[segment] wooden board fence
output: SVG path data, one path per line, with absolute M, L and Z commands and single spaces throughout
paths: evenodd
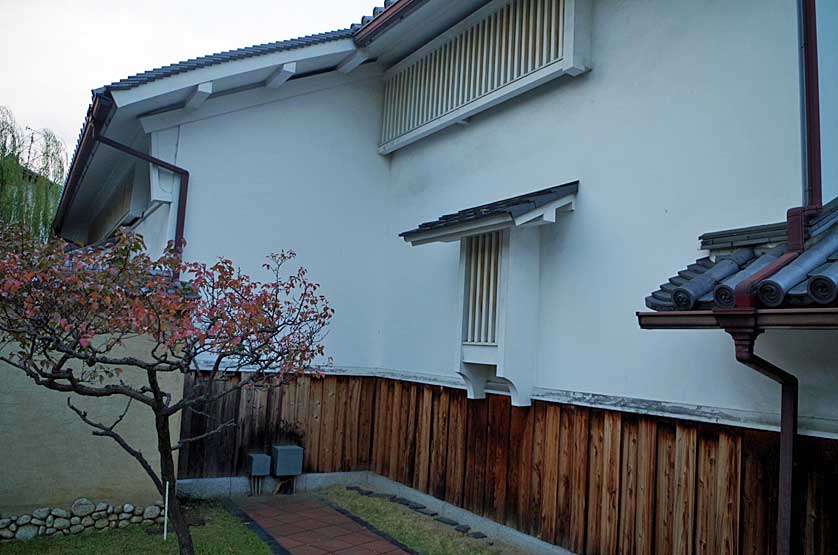
M 305 472 L 369 470 L 581 554 L 772 554 L 777 485 L 777 434 L 536 401 L 530 408 L 511 407 L 509 397 L 490 395 L 484 400 L 467 400 L 463 390 L 383 379 L 329 376 L 323 379 L 303 378 L 281 388 L 248 387 L 183 417 L 182 437 L 200 434 L 218 422 L 236 420 L 239 425 L 204 441 L 188 444 L 179 455 L 180 478 L 218 477 L 244 474 L 247 452 L 268 452 L 282 421 L 295 422 L 305 431 Z M 820 555 L 833 552 L 838 544 L 838 442 L 801 437 L 798 461 L 797 553 Z M 219 392 L 229 385 L 221 383 L 214 385 Z

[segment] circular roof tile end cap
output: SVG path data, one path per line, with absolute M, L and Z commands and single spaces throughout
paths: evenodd
M 771 308 L 779 307 L 784 301 L 786 293 L 782 286 L 777 282 L 770 280 L 761 282 L 758 288 L 758 297 L 761 303 Z
M 807 289 L 809 294 L 818 304 L 825 305 L 832 304 L 838 296 L 838 285 L 834 280 L 827 276 L 814 276 L 808 281 Z
M 695 305 L 695 299 L 691 292 L 684 288 L 679 288 L 674 290 L 672 295 L 673 303 L 678 310 L 690 310 Z
M 713 293 L 715 304 L 721 308 L 727 309 L 735 307 L 735 289 L 728 285 L 718 285 L 715 289 Z

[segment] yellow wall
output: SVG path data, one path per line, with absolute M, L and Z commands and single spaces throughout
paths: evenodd
M 91 430 L 65 405 L 70 394 L 51 391 L 36 385 L 19 370 L 4 364 L 0 366 L 0 485 L 0 513 L 5 514 L 36 507 L 69 505 L 77 497 L 86 497 L 96 502 L 147 504 L 160 498 L 152 482 L 140 465 L 111 439 L 91 436 Z M 157 468 L 159 463 L 152 411 L 144 405 L 134 402 L 128 414 L 117 430 Z M 121 397 L 95 399 L 73 396 L 73 404 L 89 413 L 92 420 L 111 424 L 124 409 L 126 400 Z M 161 386 L 180 399 L 183 388 L 182 374 L 161 376 Z M 127 369 L 121 378 L 138 384 L 146 375 L 140 371 Z M 128 349 L 135 355 L 141 355 L 146 341 L 139 341 Z M 179 436 L 180 419 L 173 419 L 171 433 L 175 442 Z

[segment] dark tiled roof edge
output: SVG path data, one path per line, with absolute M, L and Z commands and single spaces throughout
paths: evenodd
M 400 233 L 399 237 L 405 237 L 426 231 L 442 229 L 464 223 L 477 221 L 499 215 L 507 215 L 513 218 L 541 207 L 560 198 L 578 192 L 578 180 L 568 183 L 520 195 L 506 199 L 461 210 L 455 213 L 446 214 L 435 220 L 419 224 L 416 228 Z
M 150 82 L 182 73 L 214 65 L 278 52 L 291 50 L 352 37 L 353 30 L 349 28 L 291 39 L 231 50 L 199 57 L 139 73 L 104 86 L 100 91 L 113 90 L 128 90 Z

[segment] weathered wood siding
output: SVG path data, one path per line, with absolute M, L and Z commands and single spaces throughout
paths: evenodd
M 304 378 L 280 389 L 247 388 L 201 410 L 221 420 L 238 419 L 239 426 L 213 438 L 189 445 L 180 455 L 180 478 L 216 477 L 242 474 L 247 452 L 268 450 L 281 420 L 297 421 L 305 432 L 305 472 L 371 470 L 466 509 L 582 554 L 773 554 L 777 477 L 777 434 L 536 401 L 531 408 L 512 407 L 508 397 L 490 395 L 486 400 L 467 400 L 463 390 L 382 379 L 327 376 L 323 379 Z M 814 555 L 832 553 L 838 541 L 838 442 L 800 438 L 797 552 Z M 183 416 L 183 436 L 199 434 L 209 427 L 206 417 L 195 413 Z

